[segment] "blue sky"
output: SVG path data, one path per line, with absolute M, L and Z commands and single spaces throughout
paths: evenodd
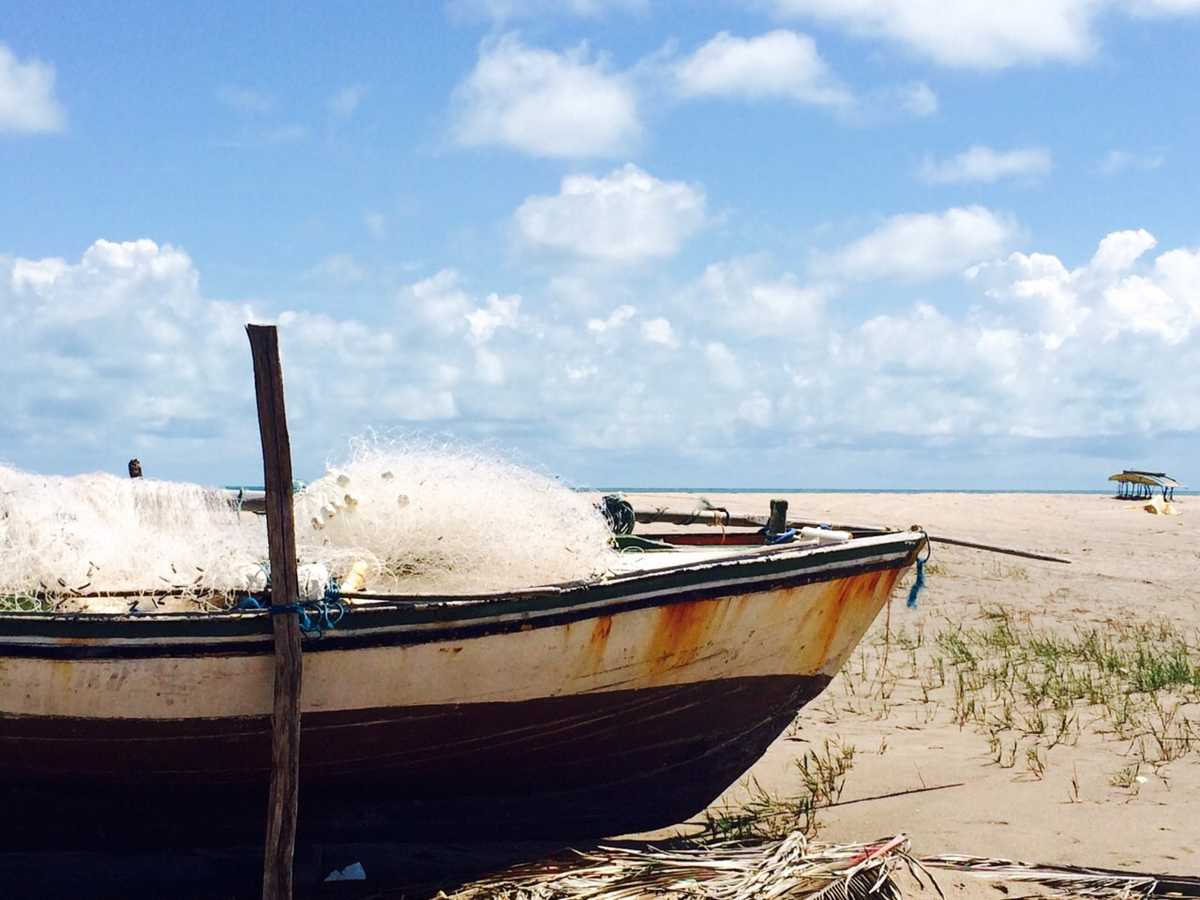
M 0 317 L 12 344 L 1 366 L 0 461 L 40 471 L 118 470 L 136 453 L 152 474 L 209 481 L 252 480 L 259 464 L 244 321 L 277 321 L 282 331 L 296 470 L 311 476 L 363 428 L 434 433 L 489 444 L 583 484 L 838 487 L 1094 487 L 1123 465 L 1160 466 L 1185 477 L 1200 445 L 1200 220 L 1196 219 L 1200 4 L 1191 0 L 1047 0 L 1037 3 L 768 0 L 695 4 L 592 0 L 458 0 L 449 4 L 361 4 L 353 14 L 327 5 L 77 5 L 69 15 L 43 4 L 9 3 L 0 26 Z

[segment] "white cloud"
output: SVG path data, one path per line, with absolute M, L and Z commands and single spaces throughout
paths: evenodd
M 649 0 L 450 0 L 449 7 L 452 16 L 467 19 L 489 19 L 501 22 L 524 18 L 543 17 L 554 14 L 576 16 L 586 18 L 598 18 L 612 12 L 644 13 L 649 7 Z
M 480 345 L 489 342 L 499 328 L 511 328 L 516 325 L 521 299 L 517 294 L 503 297 L 492 293 L 486 298 L 485 305 L 466 314 L 469 327 L 469 338 L 473 344 Z
M 990 183 L 1006 178 L 1035 178 L 1048 174 L 1053 166 L 1051 152 L 1043 148 L 1020 148 L 1007 151 L 999 151 L 986 146 L 976 145 L 948 159 L 938 161 L 927 157 L 919 173 L 924 181 L 936 184 L 946 184 L 976 182 Z
M 1053 62 L 1078 63 L 1092 56 L 1099 42 L 1094 30 L 1099 17 L 1111 8 L 1136 13 L 1183 14 L 1197 11 L 1200 6 L 1191 0 L 1134 0 L 1127 2 L 1107 0 L 1020 0 L 1004 3 L 987 0 L 959 0 L 950 4 L 928 0 L 771 0 L 776 14 L 785 19 L 813 20 L 840 27 L 857 36 L 890 40 L 912 53 L 948 67 L 988 69 Z
M 337 118 L 348 119 L 354 114 L 367 94 L 368 88 L 364 85 L 356 84 L 347 86 L 339 90 L 328 100 L 327 107 L 330 113 Z
M 475 351 L 475 372 L 480 381 L 488 385 L 497 386 L 504 384 L 507 378 L 507 374 L 504 362 L 500 355 L 482 346 L 478 346 Z
M 1096 165 L 1096 170 L 1098 174 L 1109 176 L 1116 175 L 1126 171 L 1135 170 L 1148 171 L 1160 168 L 1165 161 L 1164 155 L 1154 153 L 1140 154 L 1118 149 L 1112 149 Z
M 1200 12 L 1200 0 L 1126 0 L 1125 6 L 1135 15 L 1151 17 L 1182 15 Z
M 986 295 L 994 299 L 1014 301 L 1027 309 L 1038 338 L 1047 350 L 1057 350 L 1067 339 L 1077 335 L 1091 314 L 1091 309 L 1080 303 L 1071 272 L 1053 255 L 1013 253 L 1007 259 L 984 263 L 967 270 L 967 278 L 983 287 Z
M 0 132 L 32 133 L 62 132 L 66 126 L 66 113 L 55 94 L 55 67 L 32 57 L 22 62 L 5 44 L 0 43 Z
M 660 345 L 673 349 L 678 348 L 680 343 L 669 320 L 665 318 L 660 317 L 643 321 L 641 328 L 641 336 L 646 342 Z
M 246 128 L 238 137 L 220 139 L 213 142 L 216 146 L 228 149 L 248 149 L 268 147 L 304 141 L 310 134 L 307 126 L 297 123 L 282 123 L 284 124 Z
M 890 278 L 917 280 L 932 278 L 962 270 L 974 263 L 999 255 L 1017 240 L 1020 230 L 1015 220 L 980 206 L 954 207 L 940 213 L 911 213 L 892 216 L 876 229 L 846 246 L 828 259 L 818 261 L 817 268 L 851 279 L 871 279 Z
M 679 92 L 688 97 L 709 96 L 753 99 L 784 98 L 817 105 L 844 106 L 853 101 L 850 91 L 838 81 L 818 52 L 814 41 L 806 35 L 788 30 L 777 30 L 754 37 L 744 38 L 721 32 L 673 67 Z
M 375 211 L 369 211 L 363 214 L 363 222 L 371 236 L 376 240 L 383 240 L 387 235 L 387 217 L 382 213 Z
M 741 389 L 746 382 L 740 365 L 735 355 L 726 344 L 720 341 L 710 341 L 704 347 L 704 358 L 709 372 L 717 383 L 726 388 L 736 390 Z
M 492 295 L 480 303 L 463 291 L 457 274 L 447 270 L 406 290 L 406 306 L 379 322 L 305 312 L 277 312 L 211 299 L 200 293 L 198 272 L 185 251 L 148 240 L 117 242 L 100 240 L 74 262 L 56 258 L 0 260 L 0 328 L 21 327 L 29 349 L 0 359 L 0 377 L 10 384 L 19 378 L 24 389 L 0 399 L 6 454 L 46 458 L 68 443 L 85 465 L 113 465 L 112 452 L 142 456 L 160 473 L 169 465 L 186 468 L 185 460 L 239 477 L 238 465 L 254 471 L 257 442 L 245 323 L 275 320 L 279 324 L 296 458 L 312 468 L 332 447 L 327 429 L 315 427 L 314 422 L 337 422 L 343 436 L 373 424 L 444 421 L 462 414 L 455 388 L 459 372 L 472 372 L 482 381 L 498 384 L 521 365 L 513 360 L 513 343 L 536 341 L 536 335 L 515 335 L 519 298 Z M 445 313 L 457 317 L 453 328 L 437 329 L 432 323 Z M 19 374 L 35 368 L 42 374 L 32 381 Z
M 910 118 L 928 118 L 937 114 L 940 108 L 939 95 L 924 81 L 887 84 L 861 92 L 851 104 L 836 110 L 839 119 L 848 124 L 867 127 L 875 127 Z
M 524 46 L 515 34 L 484 40 L 476 67 L 455 92 L 454 138 L 463 146 L 501 146 L 534 156 L 569 158 L 606 157 L 623 153 L 637 143 L 641 129 L 636 92 L 624 76 L 611 72 L 604 58 L 594 58 L 585 44 L 562 53 Z
M 560 252 L 612 264 L 630 264 L 674 255 L 684 243 L 705 221 L 706 198 L 702 188 L 682 182 L 661 181 L 629 163 L 606 176 L 572 175 L 564 177 L 558 195 L 527 197 L 513 216 L 521 239 L 530 248 Z
M 1142 256 L 1156 245 L 1157 241 L 1152 234 L 1143 229 L 1110 233 L 1102 240 L 1089 265 L 1091 270 L 1109 273 L 1119 273 L 1127 270 Z
M 737 258 L 707 265 L 700 279 L 682 296 L 690 315 L 710 318 L 722 328 L 750 336 L 813 333 L 821 317 L 826 299 L 826 289 L 803 285 L 791 273 L 775 276 L 766 272 L 764 261 L 757 258 Z
M 588 320 L 587 329 L 591 332 L 597 334 L 603 334 L 621 329 L 636 313 L 636 309 L 629 305 L 620 305 L 606 319 L 594 318 Z
M 967 275 L 982 286 L 988 296 L 998 301 L 1020 304 L 1047 350 L 1057 350 L 1072 339 L 1092 338 L 1098 341 L 1110 341 L 1123 334 L 1153 334 L 1171 346 L 1187 339 L 1200 325 L 1200 251 L 1177 249 L 1161 254 L 1146 271 L 1135 271 L 1139 262 L 1158 242 L 1149 232 L 1139 229 L 1107 234 L 1087 265 L 1070 270 L 1052 255 L 1013 253 L 1008 259 L 975 267 Z
M 765 429 L 772 425 L 773 411 L 773 402 L 771 398 L 759 391 L 755 391 L 748 397 L 739 403 L 736 412 L 736 417 L 758 428 Z
M 268 93 L 258 89 L 235 85 L 224 85 L 217 89 L 217 97 L 225 105 L 239 112 L 247 114 L 263 114 L 272 111 L 275 105 L 274 98 Z
M 1053 438 L 1056 450 L 1101 439 L 1200 433 L 1200 248 L 1160 248 L 1144 229 L 1106 235 L 1093 254 L 1070 265 L 1049 252 L 1014 253 L 976 265 L 947 302 L 913 302 L 919 294 L 898 284 L 885 313 L 861 319 L 850 302 L 824 314 L 820 295 L 759 257 L 717 262 L 690 285 L 648 284 L 637 304 L 611 304 L 590 323 L 583 309 L 552 304 L 535 289 L 522 296 L 474 293 L 460 273 L 447 269 L 404 289 L 394 307 L 370 310 L 371 319 L 270 310 L 205 297 L 195 265 L 183 250 L 149 241 L 97 241 L 78 258 L 0 259 L 0 327 L 23 336 L 0 361 L 0 379 L 20 388 L 0 395 L 0 436 L 9 461 L 39 468 L 117 467 L 138 454 L 152 473 L 239 478 L 259 465 L 245 322 L 276 320 L 280 327 L 295 459 L 306 468 L 317 466 L 343 434 L 410 423 L 480 439 L 531 442 L 523 447 L 600 468 L 616 448 L 668 459 L 682 472 L 699 457 L 719 466 L 753 449 L 768 466 L 773 447 L 786 447 L 792 466 L 831 446 L 858 456 L 880 446 L 910 462 L 950 445 L 997 454 Z M 690 349 L 684 370 L 676 353 L 649 352 L 642 342 Z M 775 326 L 732 328 L 737 317 Z
M 441 334 L 452 334 L 464 330 L 468 315 L 474 307 L 472 299 L 463 287 L 460 274 L 452 269 L 443 269 L 430 277 L 422 280 L 402 290 L 398 304 L 405 315 L 415 311 L 422 322 Z
M 939 109 L 939 101 L 936 93 L 924 82 L 916 82 L 905 85 L 901 85 L 893 89 L 892 93 L 903 110 L 916 117 L 928 117 L 936 114 Z
M 337 253 L 325 257 L 309 270 L 307 274 L 310 278 L 317 278 L 345 284 L 352 284 L 360 282 L 366 279 L 368 273 L 362 264 L 357 261 L 351 253 Z
M 265 145 L 292 143 L 303 140 L 309 135 L 308 126 L 292 123 L 266 129 L 260 133 L 259 138 L 261 143 Z

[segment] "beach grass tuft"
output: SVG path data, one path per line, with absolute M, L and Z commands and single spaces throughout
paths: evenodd
M 1130 759 L 1130 768 L 1148 767 L 1161 777 L 1160 767 L 1200 749 L 1200 645 L 1197 635 L 1167 621 L 1112 621 L 1107 624 L 1069 627 L 1038 623 L 1032 614 L 1015 615 L 1008 607 L 991 604 L 980 609 L 976 618 L 966 622 L 943 619 L 870 636 L 835 685 L 828 713 L 851 712 L 878 720 L 888 718 L 899 708 L 923 710 L 925 722 L 947 713 L 960 729 L 974 729 L 986 738 L 989 762 L 1009 770 L 1024 760 L 1024 776 L 1041 780 L 1066 748 L 1076 747 L 1085 733 L 1106 741 L 1115 752 Z M 1110 781 L 1128 791 L 1123 774 Z
M 754 778 L 743 784 L 748 797 L 736 803 L 706 810 L 703 834 L 706 838 L 735 841 L 780 839 L 797 832 L 811 836 L 819 830 L 818 811 L 836 804 L 840 799 L 856 753 L 855 746 L 836 738 L 824 740 L 822 747 L 806 750 L 795 762 L 805 789 L 803 794 L 785 797 L 769 792 Z

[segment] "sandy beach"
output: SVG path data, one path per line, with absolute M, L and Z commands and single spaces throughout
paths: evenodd
M 951 494 L 784 494 L 793 518 L 902 526 L 918 523 L 930 532 L 1037 550 L 1071 559 L 1066 566 L 935 544 L 917 609 L 906 609 L 909 575 L 844 670 L 742 781 L 713 806 L 713 814 L 757 796 L 794 797 L 806 792 L 801 760 L 850 759 L 832 806 L 817 813 L 819 836 L 828 841 L 860 841 L 906 831 L 918 855 L 950 853 L 1193 875 L 1200 871 L 1200 835 L 1193 820 L 1200 798 L 1200 710 L 1195 651 L 1200 620 L 1200 510 L 1194 497 L 1177 500 L 1178 516 L 1150 515 L 1139 504 L 1097 495 Z M 708 500 L 733 512 L 766 515 L 770 494 L 711 494 Z M 696 494 L 627 494 L 636 507 L 689 511 L 699 504 Z M 1183 641 L 1191 648 L 1191 678 L 1158 663 Z M 943 872 L 940 886 L 977 893 L 980 882 Z M 1111 664 L 1100 673 L 1088 653 L 1107 640 Z M 881 799 L 879 795 L 952 784 L 960 786 Z M 1071 678 L 1048 677 L 1055 666 Z

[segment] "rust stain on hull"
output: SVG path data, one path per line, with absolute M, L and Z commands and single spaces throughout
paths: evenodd
M 605 647 L 611 631 L 613 618 L 611 614 L 599 617 L 595 621 L 589 639 L 589 648 L 596 649 L 602 654 Z
M 684 666 L 694 661 L 711 641 L 713 631 L 723 618 L 728 601 L 724 600 L 711 601 L 707 600 L 675 603 L 659 608 L 647 652 L 647 658 L 651 674 L 660 674 L 668 670 Z
M 613 615 L 605 615 L 597 618 L 593 621 L 586 645 L 582 654 L 577 675 L 581 678 L 601 673 L 604 669 L 605 656 L 613 623 Z
M 888 569 L 849 577 L 833 583 L 822 598 L 825 611 L 821 629 L 819 665 L 823 668 L 844 653 L 848 637 L 850 646 L 856 644 L 871 623 L 881 607 L 888 600 L 901 569 Z

